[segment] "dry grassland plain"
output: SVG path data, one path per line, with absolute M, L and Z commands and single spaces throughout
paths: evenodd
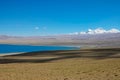
M 120 49 L 118 48 L 113 48 L 111 49 L 89 49 L 77 50 L 59 51 L 51 51 L 35 52 L 25 53 L 13 55 L 5 56 L 1 56 L 0 59 L 0 80 L 120 80 Z

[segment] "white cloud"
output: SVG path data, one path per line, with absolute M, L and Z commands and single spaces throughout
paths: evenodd
M 120 30 L 116 29 L 112 29 L 107 32 L 114 33 L 120 33 Z
M 106 30 L 102 28 L 98 28 L 96 29 L 88 29 L 88 31 L 86 32 L 80 32 L 70 33 L 72 36 L 72 34 L 76 35 L 81 34 L 99 34 L 112 33 L 120 33 L 120 30 L 118 29 L 112 28 L 114 29 Z
M 85 33 L 88 34 L 97 34 L 110 33 L 120 33 L 120 30 L 116 29 L 112 28 L 114 29 L 107 30 L 100 28 L 98 28 L 94 30 L 90 29 Z
M 89 29 L 87 33 L 90 34 L 98 34 L 107 33 L 107 31 L 101 28 L 98 28 L 94 30 L 90 29 Z
M 35 30 L 39 30 L 39 27 L 35 27 Z

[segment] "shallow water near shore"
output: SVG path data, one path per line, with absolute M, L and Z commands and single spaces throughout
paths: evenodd
M 4 44 L 0 44 L 0 54 L 6 54 L 11 53 L 22 52 L 26 52 L 39 51 L 46 51 L 59 50 L 73 50 L 78 49 L 78 47 L 70 46 L 40 46 L 26 45 L 16 45 Z

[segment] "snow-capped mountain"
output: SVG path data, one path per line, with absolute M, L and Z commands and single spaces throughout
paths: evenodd
M 93 35 L 96 34 L 100 34 L 113 33 L 120 33 L 120 30 L 118 29 L 112 28 L 114 29 L 106 30 L 102 28 L 98 28 L 96 29 L 88 29 L 88 31 L 84 32 L 78 32 L 70 33 L 70 35 L 74 35 L 85 34 L 89 34 Z
M 14 44 L 25 44 L 40 45 L 75 45 L 85 47 L 120 47 L 120 31 L 116 29 L 113 29 L 106 31 L 102 29 L 91 30 L 91 28 L 89 31 L 84 34 L 70 34 L 62 35 L 46 36 L 38 36 L 24 37 L 10 36 L 4 35 L 0 35 L 0 43 L 3 44 L 9 44 L 7 43 Z

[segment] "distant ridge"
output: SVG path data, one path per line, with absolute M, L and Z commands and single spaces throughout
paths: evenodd
M 120 30 L 118 29 L 113 28 L 109 30 L 106 30 L 102 28 L 99 28 L 95 29 L 88 29 L 88 31 L 84 32 L 78 32 L 70 33 L 71 35 L 75 34 L 73 35 L 84 34 L 93 34 L 91 35 L 100 34 L 104 34 L 108 33 L 106 34 L 111 33 L 120 33 Z
M 0 43 L 2 44 L 6 43 L 4 44 L 25 44 L 40 45 L 79 45 L 85 47 L 120 47 L 120 33 L 108 33 L 104 34 L 97 34 L 93 35 L 89 34 L 85 34 L 71 35 L 67 34 L 69 35 L 65 34 L 67 35 L 62 35 L 46 36 L 38 36 L 24 37 L 14 36 L 0 35 Z

